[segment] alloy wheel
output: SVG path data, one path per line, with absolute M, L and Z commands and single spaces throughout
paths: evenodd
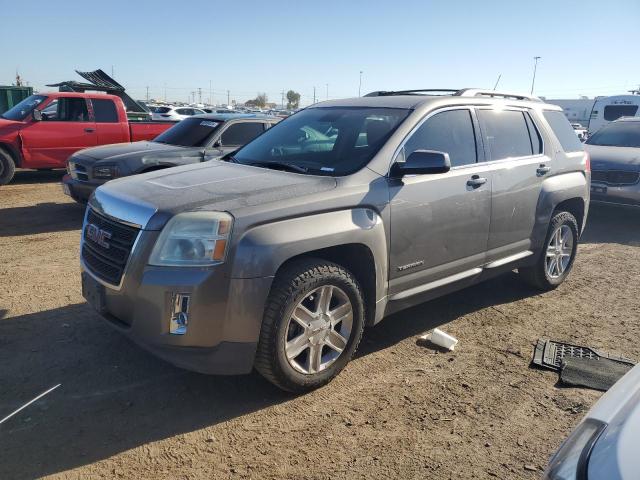
M 561 225 L 552 234 L 547 246 L 546 253 L 546 260 L 545 265 L 547 274 L 551 279 L 556 279 L 563 275 L 570 264 L 574 246 L 574 242 L 573 233 L 570 227 L 566 225 Z

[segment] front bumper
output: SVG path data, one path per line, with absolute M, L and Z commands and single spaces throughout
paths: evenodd
M 159 267 L 147 265 L 147 260 L 160 232 L 141 230 L 131 253 L 121 281 L 118 285 L 111 285 L 102 280 L 81 259 L 83 295 L 110 325 L 153 354 L 181 368 L 208 374 L 248 374 L 252 369 L 266 301 L 273 277 L 242 279 L 228 278 L 226 264 L 206 268 L 192 267 Z M 189 296 L 187 326 L 178 334 L 174 328 L 177 295 Z
M 640 184 L 618 186 L 614 186 L 601 183 L 592 182 L 591 187 L 591 202 L 614 204 L 632 206 L 640 206 Z
M 105 182 L 88 182 L 72 178 L 69 174 L 63 176 L 62 180 L 62 184 L 68 188 L 69 195 L 78 202 L 82 203 L 86 203 L 89 199 L 94 190 Z M 64 193 L 67 193 L 66 189 Z

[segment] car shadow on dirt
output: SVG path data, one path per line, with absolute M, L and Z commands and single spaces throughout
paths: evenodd
M 212 377 L 183 371 L 151 356 L 105 324 L 86 304 L 78 304 L 47 311 L 0 320 L 0 363 L 2 367 L 0 397 L 0 419 L 47 389 L 61 383 L 59 388 L 0 426 L 0 448 L 4 459 L 0 464 L 0 478 L 33 478 L 63 471 L 100 460 L 135 447 L 220 423 L 289 400 L 291 396 L 282 392 L 255 373 L 246 376 Z M 374 328 L 366 330 L 357 358 L 388 347 L 406 338 L 487 306 L 510 302 L 532 294 L 531 290 L 510 278 L 502 278 L 427 303 L 392 316 Z
M 79 230 L 82 226 L 84 206 L 74 203 L 41 203 L 32 206 L 0 208 L 0 237 L 19 236 L 75 230 Z
M 631 246 L 640 246 L 640 208 L 597 204 L 591 204 L 586 227 L 581 239 L 581 243 L 614 243 Z
M 60 182 L 66 171 L 65 169 L 42 170 L 24 170 L 18 169 L 15 174 L 10 184 L 23 184 L 46 183 Z

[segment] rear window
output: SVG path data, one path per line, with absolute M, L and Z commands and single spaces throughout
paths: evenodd
M 587 144 L 593 145 L 640 148 L 640 122 L 632 121 L 622 121 L 614 123 L 608 125 L 599 130 L 588 139 Z
M 626 116 L 635 116 L 638 110 L 638 105 L 609 105 L 604 107 L 604 119 L 608 121 L 612 121 L 616 120 L 621 117 Z
M 583 147 L 575 132 L 563 112 L 559 111 L 544 111 L 543 114 L 561 145 L 564 151 L 569 152 L 583 150 Z
M 218 128 L 222 124 L 219 122 L 196 118 L 188 118 L 178 123 L 161 134 L 153 140 L 154 142 L 187 147 L 205 147 L 213 134 Z
M 529 133 L 529 128 L 524 113 L 520 111 L 504 110 L 483 110 L 478 110 L 478 116 L 481 126 L 485 147 L 488 152 L 488 161 L 517 157 L 530 156 L 533 154 L 532 142 Z
M 160 113 L 158 114 L 168 113 L 171 109 L 168 107 L 155 107 L 155 109 L 154 113 Z
M 98 123 L 118 123 L 118 118 L 117 111 L 115 105 L 113 101 L 108 99 L 92 99 L 95 121 Z

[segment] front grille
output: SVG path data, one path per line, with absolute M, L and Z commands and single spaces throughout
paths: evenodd
M 140 229 L 106 218 L 89 208 L 86 224 L 83 233 L 83 245 L 81 254 L 85 264 L 90 271 L 99 278 L 113 285 L 119 285 L 134 244 Z M 103 244 L 99 243 L 87 235 L 87 227 L 90 223 L 98 229 L 108 234 L 104 239 Z
M 617 170 L 592 170 L 592 181 L 603 183 L 616 186 L 633 185 L 639 182 L 640 178 L 640 172 L 625 171 Z
M 70 173 L 73 178 L 78 179 L 82 181 L 88 181 L 88 175 L 86 167 L 82 165 L 78 164 L 74 162 L 70 162 L 69 167 L 70 165 Z

